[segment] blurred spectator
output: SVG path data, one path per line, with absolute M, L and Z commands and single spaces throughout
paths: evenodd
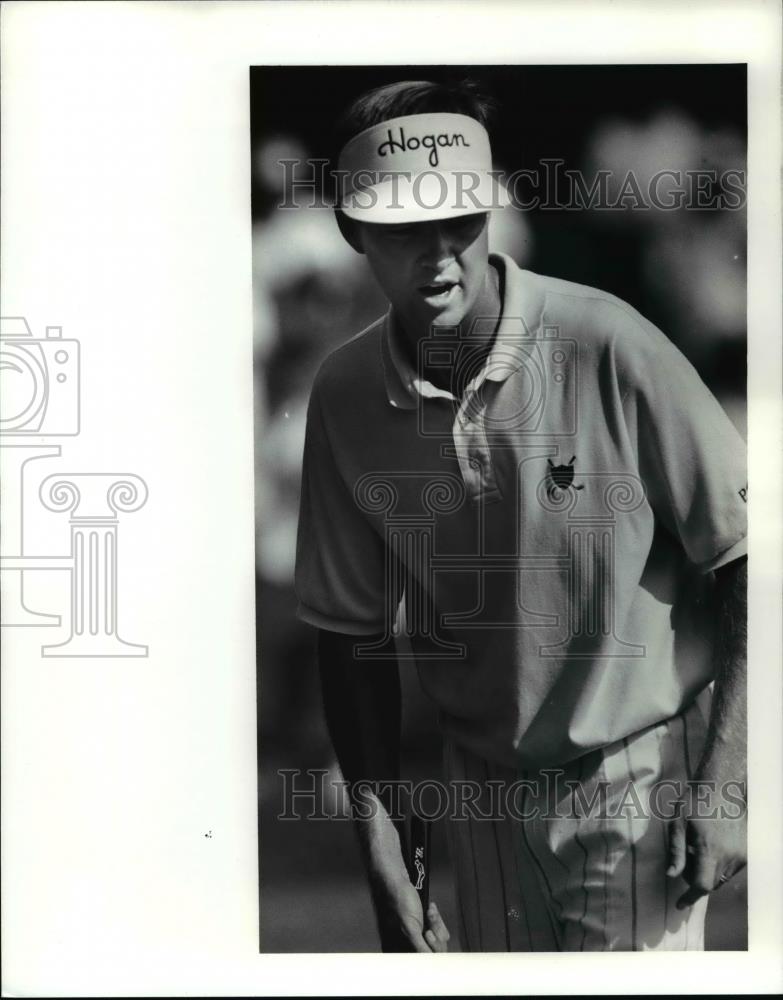
M 687 198 L 681 208 L 670 211 L 654 207 L 646 211 L 590 211 L 590 226 L 632 230 L 639 245 L 639 280 L 644 288 L 644 299 L 655 303 L 648 313 L 687 356 L 727 410 L 741 433 L 746 433 L 744 380 L 746 343 L 746 214 L 744 206 L 699 210 Z M 676 197 L 678 189 L 689 191 L 688 173 L 713 171 L 718 183 L 704 186 L 708 196 L 721 191 L 720 179 L 726 171 L 745 172 L 744 142 L 739 133 L 728 128 L 707 129 L 683 112 L 672 108 L 657 113 L 641 124 L 615 118 L 598 123 L 587 148 L 584 170 L 588 179 L 599 170 L 611 171 L 615 188 L 632 172 L 642 192 L 647 193 L 654 177 L 664 170 L 673 172 L 658 184 L 658 193 L 664 204 Z

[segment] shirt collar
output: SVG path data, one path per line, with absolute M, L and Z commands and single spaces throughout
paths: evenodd
M 490 254 L 489 260 L 500 272 L 502 289 L 501 318 L 493 345 L 478 380 L 488 379 L 501 382 L 524 364 L 529 352 L 524 342 L 533 338 L 540 324 L 542 307 L 527 278 L 527 272 L 521 271 L 511 257 L 505 254 Z M 420 378 L 405 356 L 391 307 L 384 318 L 381 342 L 384 377 L 389 403 L 395 408 L 414 409 L 422 398 L 444 398 L 454 400 L 453 395 Z

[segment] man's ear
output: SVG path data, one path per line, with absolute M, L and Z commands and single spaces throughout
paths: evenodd
M 357 253 L 364 254 L 364 251 L 359 228 L 359 224 L 347 216 L 339 209 L 335 209 L 335 217 L 342 236 Z

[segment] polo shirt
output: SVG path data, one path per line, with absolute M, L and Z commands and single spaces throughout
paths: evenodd
M 628 304 L 605 292 L 525 271 L 503 254 L 489 257 L 501 276 L 502 316 L 479 321 L 472 331 L 435 330 L 419 345 L 420 357 L 448 372 L 491 342 L 483 364 L 469 378 L 461 397 L 418 376 L 401 351 L 392 311 L 332 353 L 317 372 L 308 409 L 295 580 L 301 619 L 318 627 L 354 635 L 368 668 L 394 653 L 414 658 L 423 689 L 436 703 L 443 732 L 472 753 L 515 767 L 556 766 L 680 713 L 714 677 L 715 593 L 713 570 L 745 554 L 747 481 L 745 443 L 690 364 L 666 337 Z

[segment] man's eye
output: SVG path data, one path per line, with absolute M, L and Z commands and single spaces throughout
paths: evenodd
M 461 234 L 474 232 L 479 232 L 483 227 L 486 220 L 486 213 L 476 213 L 456 218 L 453 223 L 455 230 Z

